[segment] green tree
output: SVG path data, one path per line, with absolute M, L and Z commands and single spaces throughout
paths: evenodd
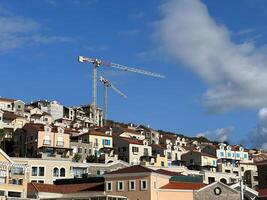
M 81 158 L 81 155 L 77 153 L 76 153 L 73 158 L 74 161 L 79 162 Z

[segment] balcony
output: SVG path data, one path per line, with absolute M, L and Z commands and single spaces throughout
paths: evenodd
M 23 180 L 21 179 L 11 179 L 13 180 L 9 180 L 9 184 L 16 185 L 23 185 Z
M 43 140 L 43 145 L 51 145 L 51 140 Z
M 64 146 L 64 141 L 57 141 L 56 145 L 59 146 Z

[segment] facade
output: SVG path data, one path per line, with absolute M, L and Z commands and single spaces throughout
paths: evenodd
M 97 127 L 92 127 L 88 129 L 88 132 L 74 135 L 71 138 L 71 148 L 73 148 L 73 155 L 78 154 L 82 157 L 80 161 L 86 162 L 86 158 L 89 156 L 94 156 L 99 159 L 102 158 L 107 164 L 107 162 L 116 160 L 117 158 L 114 153 L 113 146 L 112 129 L 108 129 Z
M 157 194 L 157 190 L 168 183 L 170 176 L 165 175 L 157 173 L 150 169 L 137 165 L 115 171 L 104 175 L 105 181 L 105 191 L 107 195 L 121 196 L 126 197 L 130 200 L 135 199 L 143 200 L 158 199 Z
M 4 98 L 0 98 L 0 110 L 2 110 L 12 112 L 16 112 L 14 113 L 22 115 L 24 111 L 25 103 L 23 101 L 19 100 Z
M 228 199 L 235 200 L 240 200 L 240 192 L 220 182 L 215 182 L 211 184 L 196 191 L 194 191 L 194 200 L 224 200 Z
M 39 101 L 32 102 L 30 105 L 35 108 L 39 108 L 42 111 L 50 114 L 54 120 L 56 120 L 62 118 L 63 118 L 63 106 L 56 101 L 48 102 L 50 101 L 44 100 L 37 100 Z
M 185 162 L 185 164 L 189 169 L 202 170 L 216 171 L 217 163 L 217 159 L 215 156 L 201 152 L 195 151 L 189 151 L 181 156 L 183 161 Z
M 14 161 L 10 159 L 6 153 L 0 149 L 0 199 L 5 199 L 6 197 L 11 198 L 26 198 L 27 196 L 27 189 L 28 175 L 27 166 L 25 165 L 21 165 L 14 163 Z
M 90 176 L 103 175 L 104 173 L 114 171 L 122 168 L 129 167 L 129 164 L 122 161 L 115 161 L 112 163 L 107 164 L 103 163 L 82 163 L 74 162 L 70 160 L 55 158 L 46 158 L 40 159 L 36 158 L 32 158 L 12 157 L 15 163 L 22 165 L 27 165 L 29 172 L 28 178 L 28 182 L 52 184 L 58 179 L 67 179 L 80 178 Z
M 148 164 L 155 163 L 155 159 L 152 155 L 152 149 L 147 140 L 145 140 L 141 141 L 134 138 L 122 137 L 115 136 L 113 139 L 114 144 L 117 148 L 116 150 L 116 154 L 118 154 L 118 159 L 122 160 L 131 164 L 132 165 L 143 163 L 143 164 L 148 163 Z
M 23 128 L 15 131 L 14 136 L 14 151 L 16 156 L 27 157 L 37 157 L 41 158 L 48 157 L 53 157 L 70 158 L 70 153 L 72 150 L 70 147 L 70 136 L 68 132 L 64 132 L 64 128 L 40 124 L 27 123 Z

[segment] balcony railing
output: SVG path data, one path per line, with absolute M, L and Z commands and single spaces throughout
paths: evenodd
M 51 140 L 43 140 L 43 144 L 46 145 L 51 145 Z
M 16 185 L 23 185 L 23 180 L 21 179 L 11 179 L 13 180 L 9 180 L 9 184 Z
M 57 146 L 64 146 L 64 141 L 57 141 Z

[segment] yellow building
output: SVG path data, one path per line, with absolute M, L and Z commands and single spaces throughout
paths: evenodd
M 27 167 L 28 166 L 24 165 L 15 164 L 9 157 L 1 148 L 0 150 L 0 199 L 4 199 L 7 197 L 26 198 L 27 196 L 27 180 L 28 176 Z
M 112 135 L 112 131 L 101 128 L 97 128 L 93 127 L 95 128 L 90 128 L 88 132 L 81 135 L 78 137 L 84 142 L 86 142 L 90 144 L 92 149 L 92 154 L 98 154 L 101 149 L 106 148 L 113 148 L 113 142 Z
M 70 153 L 72 150 L 70 147 L 70 133 L 63 130 L 63 128 L 59 127 L 40 124 L 27 123 L 22 129 L 18 129 L 14 134 L 14 152 L 17 157 L 39 157 L 44 158 L 49 157 L 70 158 Z

